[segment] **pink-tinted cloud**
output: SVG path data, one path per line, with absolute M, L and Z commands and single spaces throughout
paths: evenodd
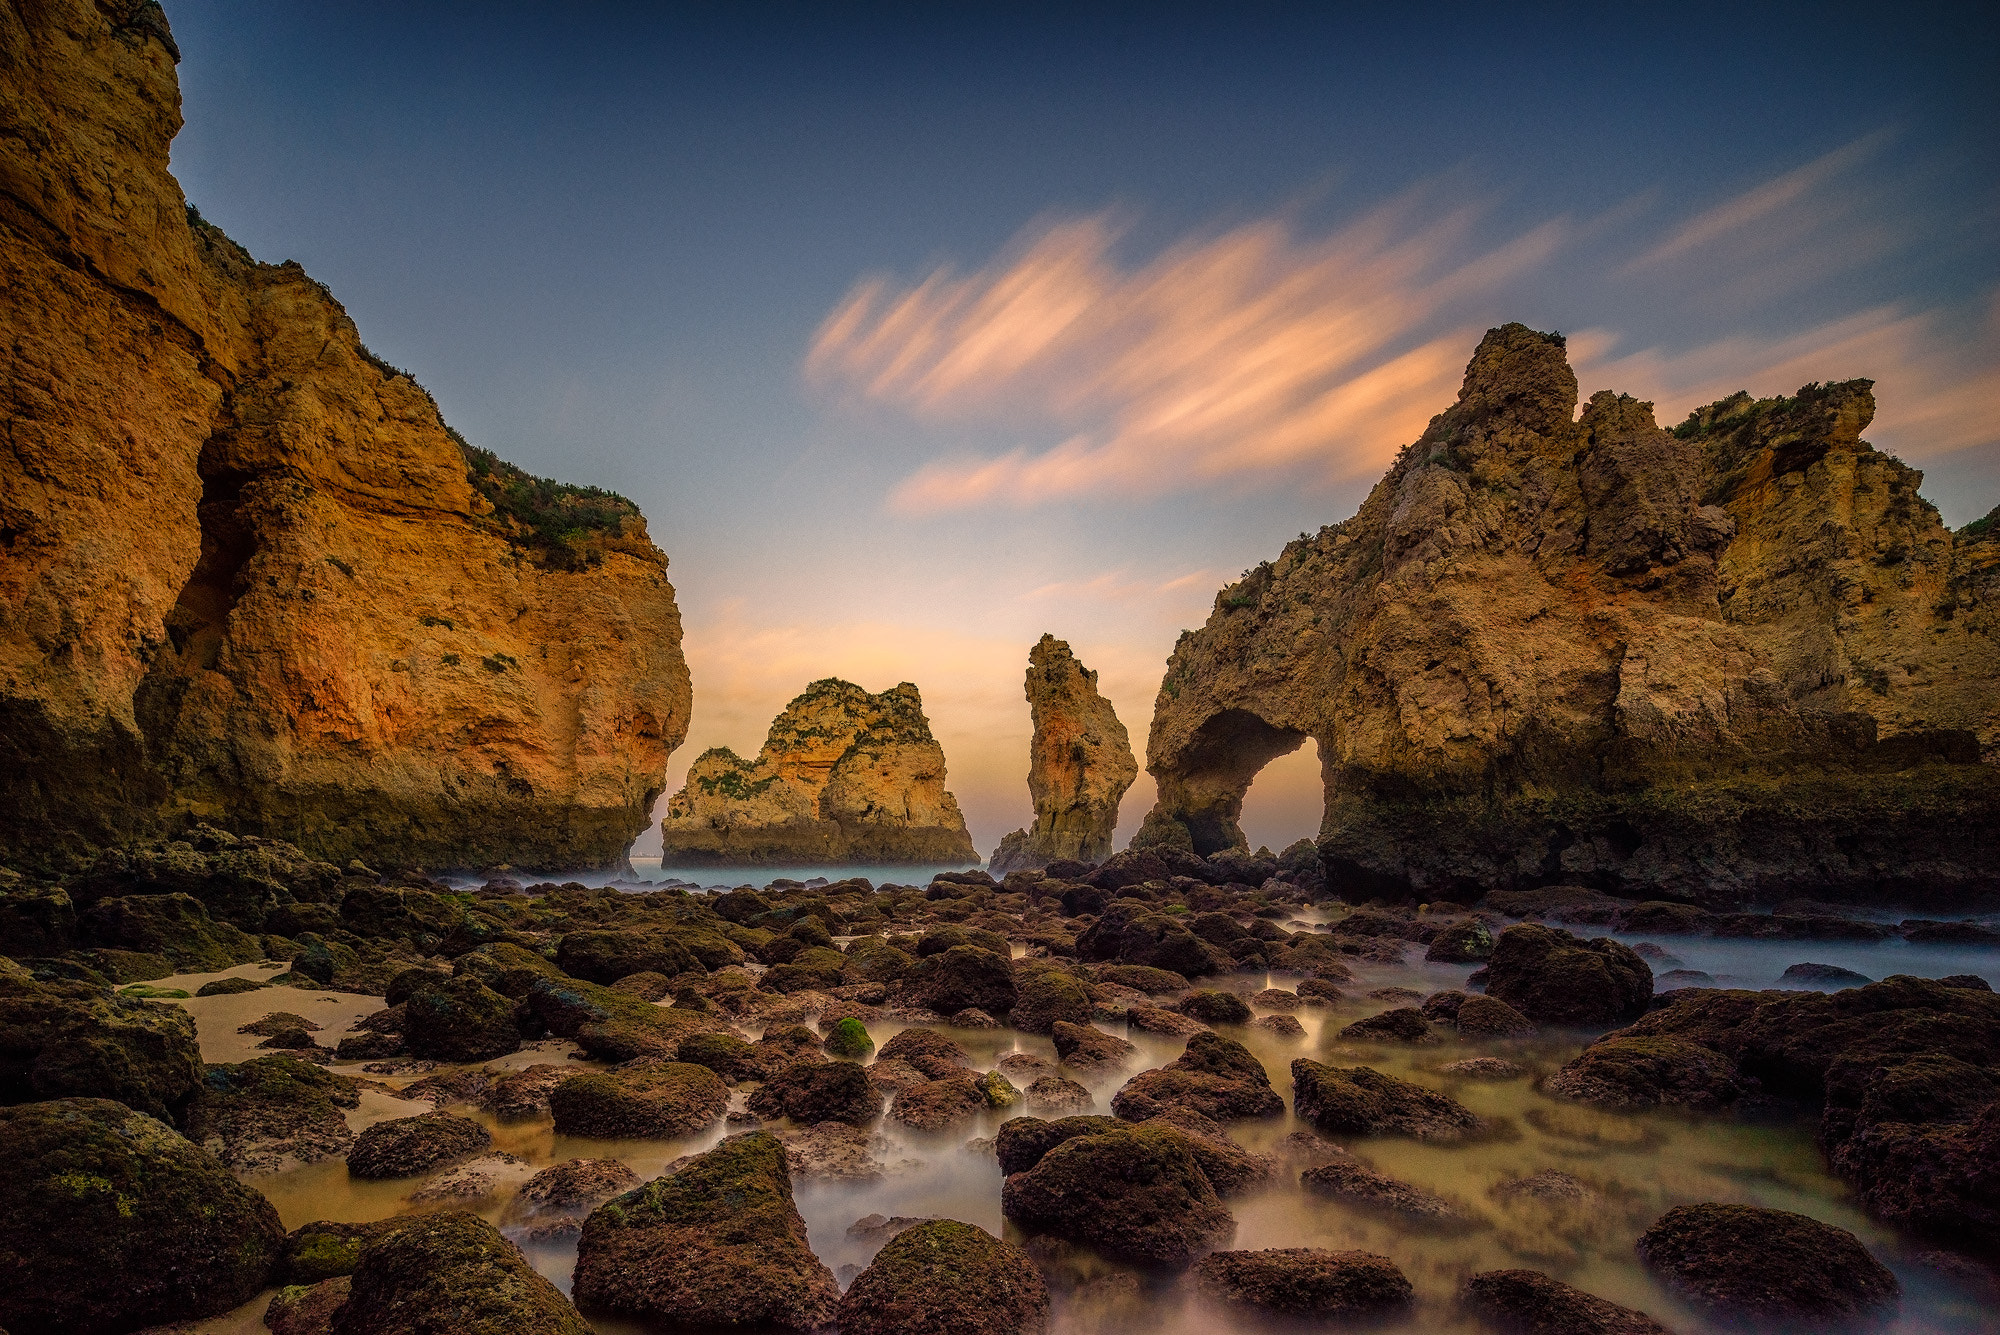
M 1432 329 L 1451 303 L 1489 293 L 1548 259 L 1569 229 L 1553 220 L 1492 251 L 1468 253 L 1473 210 L 1458 207 L 1426 220 L 1415 197 L 1395 202 L 1328 236 L 1302 239 L 1283 221 L 1260 221 L 1170 248 L 1151 262 L 1127 269 L 1112 254 L 1123 229 L 1112 215 L 1036 225 L 993 265 L 963 276 L 944 268 L 905 288 L 875 278 L 858 285 L 821 326 L 806 362 L 809 377 L 935 421 L 1032 421 L 1070 432 L 1052 448 L 1023 447 L 997 457 L 937 460 L 897 487 L 891 504 L 909 513 L 1000 504 L 1029 505 L 1097 494 L 1153 494 L 1245 475 L 1350 477 L 1380 468 L 1451 397 L 1476 328 Z

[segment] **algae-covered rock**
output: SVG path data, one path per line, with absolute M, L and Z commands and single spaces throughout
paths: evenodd
M 264 1314 L 263 1323 L 272 1335 L 331 1335 L 333 1317 L 351 1294 L 351 1280 L 346 1274 L 307 1285 L 288 1285 L 274 1295 Z
M 1303 1171 L 1300 1182 L 1305 1191 L 1408 1224 L 1446 1232 L 1458 1232 L 1474 1227 L 1475 1220 L 1460 1206 L 1432 1192 L 1376 1172 L 1350 1159 L 1338 1159 Z
M 1108 1256 L 1150 1265 L 1183 1266 L 1205 1251 L 1227 1243 L 1236 1226 L 1181 1136 L 1162 1129 L 1139 1127 L 1077 1136 L 1062 1141 L 1042 1155 L 1032 1168 L 1008 1176 L 1003 1184 L 1002 1213 L 1031 1231 L 1049 1233 L 1091 1246 Z
M 945 1218 L 919 1222 L 896 1234 L 854 1280 L 840 1303 L 838 1321 L 842 1335 L 1042 1335 L 1049 1315 L 1049 1294 L 1027 1253 L 973 1225 Z
M 715 1123 L 726 1109 L 729 1094 L 721 1078 L 709 1068 L 691 1063 L 641 1060 L 609 1070 L 573 1073 L 556 1086 L 549 1097 L 557 1133 L 602 1138 L 669 1138 L 691 1134 Z
M 793 1199 L 783 1145 L 768 1133 L 756 1132 L 730 1138 L 667 1175 L 604 1203 L 586 1219 L 578 1251 L 573 1290 L 581 1307 L 687 1327 L 769 1326 L 784 1331 L 813 1331 L 831 1322 L 841 1298 L 831 1272 L 814 1256 Z
M 259 940 L 232 924 L 213 920 L 200 900 L 182 893 L 123 896 L 98 901 L 83 915 L 79 930 L 89 945 L 166 956 L 183 972 L 209 972 L 261 960 L 265 954 Z
M 359 1106 L 357 1082 L 290 1055 L 275 1055 L 235 1064 L 217 1064 L 206 1067 L 201 1091 L 185 1111 L 186 1136 L 237 1171 L 262 1172 L 343 1156 L 354 1140 L 342 1110 Z
M 750 1110 L 762 1116 L 783 1116 L 805 1125 L 829 1120 L 859 1126 L 872 1122 L 880 1111 L 882 1096 L 868 1077 L 866 1069 L 857 1063 L 844 1061 L 822 1062 L 795 1062 L 766 1081 L 749 1099 Z
M 1285 1317 L 1330 1321 L 1350 1321 L 1390 1316 L 1409 1306 L 1414 1289 L 1390 1259 L 1367 1252 L 1306 1248 L 1218 1252 L 1201 1259 L 1192 1272 L 1198 1292 L 1222 1305 Z
M 1431 1028 L 1421 1011 L 1414 1007 L 1396 1007 L 1348 1025 L 1339 1032 L 1342 1039 L 1355 1042 L 1390 1043 L 1425 1043 L 1435 1041 Z
M 1175 1008 L 1181 1013 L 1204 1024 L 1228 1023 L 1233 1024 L 1247 1023 L 1252 1017 L 1250 1006 L 1234 993 L 1210 990 L 1197 990 L 1182 998 Z
M 1538 1024 L 1601 1026 L 1628 1023 L 1644 1014 L 1653 993 L 1652 974 L 1647 963 L 1627 946 L 1605 937 L 1586 941 L 1558 928 L 1524 922 L 1500 933 L 1488 965 L 1487 994 L 1511 1005 Z
M 1797 1213 L 1732 1204 L 1704 1203 L 1670 1209 L 1641 1236 L 1636 1245 L 1640 1260 L 1685 1301 L 1723 1320 L 1780 1322 L 1808 1319 L 1839 1321 L 1884 1311 L 1900 1297 L 1900 1285 L 1892 1273 L 1871 1255 L 1852 1233 Z
M 1239 1042 L 1210 1032 L 1191 1036 L 1181 1057 L 1166 1067 L 1137 1075 L 1114 1095 L 1111 1108 L 1118 1117 L 1140 1122 L 1174 1107 L 1188 1108 L 1217 1120 L 1274 1116 L 1284 1112 L 1283 1100 L 1276 1094 L 1261 1063 Z
M 172 1005 L 118 997 L 99 987 L 80 982 L 37 982 L 9 962 L 0 971 L 0 1103 L 65 1098 L 110 1098 L 162 1119 L 172 1119 L 200 1087 L 202 1069 L 194 1022 L 186 1010 Z
M 988 1109 L 989 1102 L 985 1092 L 976 1080 L 968 1075 L 956 1075 L 898 1089 L 890 1106 L 889 1115 L 892 1120 L 922 1132 L 933 1133 L 945 1131 L 969 1121 Z
M 604 987 L 573 979 L 543 976 L 534 978 L 525 994 L 529 1007 L 555 1036 L 570 1038 L 591 1055 L 617 1063 L 643 1057 L 674 1058 L 683 1039 L 690 1034 L 713 1031 L 724 1027 L 712 1016 L 656 1004 Z
M 363 1223 L 320 1221 L 300 1226 L 285 1238 L 280 1258 L 272 1277 L 273 1282 L 288 1286 L 311 1286 L 332 1278 L 351 1275 L 368 1245 L 400 1220 L 393 1218 Z
M 558 945 L 554 963 L 568 976 L 607 986 L 629 975 L 648 971 L 670 977 L 701 969 L 699 964 L 685 946 L 668 934 L 655 930 L 622 929 L 618 930 L 588 930 L 566 933 Z
M 640 1178 L 619 1160 L 572 1158 L 537 1172 L 521 1188 L 507 1209 L 507 1219 L 528 1224 L 531 1238 L 542 1240 L 579 1233 L 589 1210 L 609 1198 L 640 1185 Z
M 193 993 L 197 997 L 206 997 L 222 995 L 235 995 L 260 990 L 271 985 L 268 981 L 241 977 L 227 977 L 203 984 Z
M 521 1040 L 515 1016 L 516 1003 L 474 978 L 462 976 L 422 982 L 412 988 L 404 1003 L 403 1037 L 412 1056 L 451 1062 L 467 1062 L 484 1060 L 518 1050 Z
M 77 1098 L 0 1109 L 0 1252 L 0 1325 L 17 1335 L 95 1335 L 217 1315 L 245 1302 L 264 1287 L 285 1236 L 275 1209 L 257 1192 L 237 1182 L 225 1166 L 160 1121 L 111 1100 Z
M 1673 1335 L 1670 1330 L 1649 1316 L 1588 1293 L 1531 1269 L 1485 1271 L 1469 1276 L 1460 1290 L 1461 1305 L 1495 1328 L 1518 1335 Z
M 1057 1023 L 1088 1025 L 1094 1008 L 1088 994 L 1075 978 L 1057 970 L 1047 968 L 1020 983 L 1010 1018 L 1012 1026 L 1026 1033 L 1049 1034 Z
M 763 1073 L 751 1043 L 737 1035 L 715 1032 L 692 1034 L 682 1040 L 676 1051 L 676 1060 L 706 1066 L 731 1084 L 739 1080 L 759 1078 Z
M 1560 1097 L 1617 1109 L 1678 1106 L 1710 1111 L 1734 1102 L 1745 1090 L 1731 1061 L 1720 1054 L 1692 1042 L 1668 1036 L 1623 1038 L 1615 1033 L 1591 1045 L 1544 1083 L 1545 1091 Z
M 1295 1112 L 1322 1131 L 1337 1135 L 1404 1135 L 1423 1140 L 1451 1141 L 1466 1138 L 1485 1129 L 1481 1119 L 1450 1097 L 1365 1067 L 1339 1068 L 1301 1058 L 1291 1063 Z
M 943 1016 L 975 1008 L 993 1015 L 1005 1014 L 1016 1004 L 1017 990 L 1013 969 L 1005 953 L 992 951 L 973 945 L 962 945 L 919 959 L 906 976 L 912 998 Z
M 1059 1022 L 1052 1026 L 1051 1033 L 1059 1058 L 1068 1065 L 1080 1068 L 1119 1064 L 1129 1059 L 1137 1050 L 1132 1043 L 1082 1023 Z
M 590 1328 L 553 1283 L 534 1271 L 517 1247 L 487 1222 L 465 1211 L 421 1215 L 399 1221 L 367 1247 L 351 1277 L 349 1299 L 333 1314 L 332 1335 L 590 1335 Z
M 1025 1115 L 1003 1123 L 995 1138 L 996 1157 L 1003 1174 L 1023 1172 L 1034 1167 L 1055 1146 L 1080 1136 L 1102 1134 L 1126 1128 L 1129 1124 L 1115 1118 L 1100 1116 L 1073 1116 L 1050 1120 Z
M 874 1050 L 875 1045 L 864 1024 L 860 1019 L 851 1016 L 838 1021 L 826 1035 L 823 1045 L 827 1051 L 837 1057 L 858 1060 Z
M 353 1176 L 373 1179 L 412 1176 L 476 1154 L 492 1145 L 490 1133 L 475 1121 L 447 1112 L 432 1112 L 416 1116 L 377 1122 L 357 1136 L 348 1156 L 348 1169 Z
M 1218 973 L 1228 962 L 1218 960 L 1207 944 L 1173 918 L 1142 905 L 1116 901 L 1108 906 L 1093 924 L 1075 938 L 1079 960 L 1142 966 L 1191 978 Z

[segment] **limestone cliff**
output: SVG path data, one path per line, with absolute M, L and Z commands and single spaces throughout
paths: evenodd
M 917 687 L 904 682 L 876 696 L 840 679 L 814 681 L 778 715 L 755 762 L 746 761 L 727 748 L 713 748 L 697 758 L 661 825 L 666 864 L 971 863 L 978 860 L 955 798 L 946 789 L 945 755 L 931 734 Z
M 1009 834 L 989 863 L 995 876 L 1019 868 L 1040 868 L 1060 858 L 1096 862 L 1110 854 L 1121 799 L 1139 772 L 1127 731 L 1109 702 L 1097 692 L 1097 675 L 1075 659 L 1067 643 L 1045 634 L 1031 651 L 1024 687 L 1033 722 L 1028 783 L 1036 814 L 1032 828 Z
M 1728 398 L 1663 431 L 1646 403 L 1598 392 L 1582 410 L 1561 339 L 1512 325 L 1489 332 L 1472 359 L 1458 401 L 1405 450 L 1352 519 L 1298 540 L 1221 592 L 1205 627 L 1180 638 L 1157 698 L 1147 761 L 1161 792 L 1139 842 L 1187 843 L 1204 852 L 1243 842 L 1236 821 L 1249 780 L 1267 760 L 1316 739 L 1327 801 L 1320 846 L 1330 876 L 1351 890 L 1459 897 L 1489 886 L 1584 882 L 1606 890 L 1722 902 L 1802 892 L 1960 904 L 2000 899 L 2000 546 L 1988 521 L 1953 536 L 1917 492 L 1921 475 L 1860 439 L 1874 409 L 1870 381 L 1807 386 L 1791 399 Z
M 202 822 L 292 841 L 319 857 L 393 864 L 571 866 L 615 862 L 646 823 L 670 750 L 684 738 L 691 697 L 673 591 L 636 508 L 610 494 L 541 483 L 461 443 L 414 380 L 368 354 L 342 307 L 295 264 L 260 265 L 187 207 L 167 161 L 180 121 L 175 47 L 157 4 L 36 0 L 0 9 L 0 401 L 8 436 L 0 455 L 0 861 L 31 865 L 73 864 L 97 846 Z

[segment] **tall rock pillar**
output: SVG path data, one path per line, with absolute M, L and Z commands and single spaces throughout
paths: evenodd
M 1061 858 L 1095 862 L 1110 854 L 1120 800 L 1139 772 L 1127 732 L 1110 703 L 1097 691 L 1097 674 L 1078 662 L 1067 643 L 1045 634 L 1031 652 L 1024 686 L 1035 728 L 1030 750 L 1029 786 L 1036 814 L 1032 828 L 1008 834 L 991 861 L 995 875 L 1022 868 L 1040 867 Z

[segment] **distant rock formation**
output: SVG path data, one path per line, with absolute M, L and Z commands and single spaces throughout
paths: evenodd
M 1875 408 L 1869 380 L 1806 387 L 1789 399 L 1728 398 L 1663 431 L 1646 403 L 1598 392 L 1576 420 L 1577 386 L 1560 338 L 1512 325 L 1488 333 L 1471 360 L 1458 401 L 1403 453 L 1352 519 L 1296 541 L 1220 593 L 1206 626 L 1180 638 L 1157 697 L 1147 756 L 1160 796 L 1137 841 L 1212 851 L 1244 843 L 1237 823 L 1245 790 L 1263 764 L 1315 738 L 1326 784 L 1321 856 L 1335 888 L 1461 899 L 1484 888 L 1580 883 L 1623 894 L 1726 903 L 1798 893 L 1963 905 L 2000 902 L 2000 529 L 1993 516 L 1953 535 L 1917 491 L 1922 475 L 1860 440 Z
M 1097 673 L 1082 667 L 1066 643 L 1046 633 L 1031 651 L 1025 686 L 1034 725 L 1028 782 L 1035 809 L 1034 827 L 1007 835 L 989 863 L 993 875 L 1001 876 L 1010 870 L 1042 867 L 1061 858 L 1095 863 L 1110 854 L 1121 798 L 1139 773 L 1128 735 L 1109 701 L 1097 692 Z
M 343 308 L 296 264 L 262 265 L 187 206 L 167 163 L 180 120 L 175 46 L 158 5 L 51 0 L 0 12 L 0 406 L 10 445 L 0 452 L 0 862 L 73 867 L 102 846 L 206 823 L 284 840 L 339 864 L 358 856 L 378 865 L 567 867 L 616 864 L 648 821 L 670 751 L 684 738 L 691 696 L 674 593 L 636 507 L 608 493 L 538 481 L 459 440 L 417 382 L 368 353 Z
M 746 761 L 727 748 L 713 748 L 696 759 L 661 826 L 666 865 L 865 863 L 967 864 L 978 861 L 956 799 L 946 789 L 945 755 L 931 734 L 917 687 L 904 682 L 876 696 L 838 678 L 813 682 L 778 715 L 755 762 Z

